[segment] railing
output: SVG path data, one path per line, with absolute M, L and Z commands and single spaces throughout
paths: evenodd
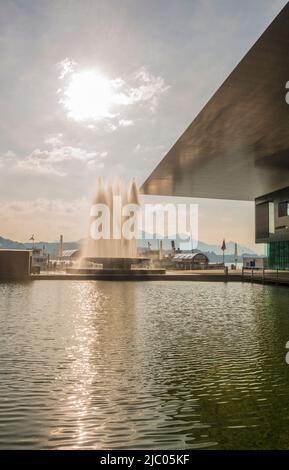
M 277 269 L 276 270 L 270 269 L 246 268 L 242 267 L 242 279 L 247 281 L 250 280 L 253 282 L 263 282 L 263 283 L 267 282 L 279 284 L 289 284 L 289 271 L 285 271 Z

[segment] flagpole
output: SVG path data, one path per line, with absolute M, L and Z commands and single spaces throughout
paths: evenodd
M 235 267 L 237 270 L 238 256 L 238 247 L 236 242 L 235 244 Z
M 225 239 L 223 239 L 223 242 L 221 248 L 223 252 L 223 265 L 225 269 L 225 254 L 226 246 Z

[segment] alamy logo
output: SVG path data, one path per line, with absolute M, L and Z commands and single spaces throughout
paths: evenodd
M 123 204 L 122 197 L 117 195 L 112 197 L 112 204 L 108 205 L 103 203 L 99 203 L 92 205 L 90 213 L 91 220 L 90 225 L 90 237 L 94 240 L 117 240 L 124 239 L 129 240 L 142 238 L 141 232 L 145 234 L 145 238 L 151 238 L 151 233 L 157 234 L 159 239 L 170 238 L 169 232 L 174 238 L 177 233 L 180 239 L 184 241 L 190 239 L 195 249 L 198 241 L 198 204 L 145 204 L 141 206 L 138 204 Z

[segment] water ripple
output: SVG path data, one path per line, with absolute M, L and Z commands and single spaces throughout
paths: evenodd
M 272 286 L 186 282 L 149 282 L 139 283 L 37 281 L 30 284 L 0 284 L 0 448 L 89 449 L 196 449 L 289 448 L 289 369 L 285 362 L 285 344 L 289 339 L 288 290 Z

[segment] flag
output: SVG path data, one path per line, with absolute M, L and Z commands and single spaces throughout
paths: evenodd
M 34 239 L 35 241 L 34 234 L 30 237 L 29 241 L 34 241 Z
M 222 242 L 221 250 L 224 252 L 226 249 L 226 243 L 224 238 L 223 240 L 223 244 Z

